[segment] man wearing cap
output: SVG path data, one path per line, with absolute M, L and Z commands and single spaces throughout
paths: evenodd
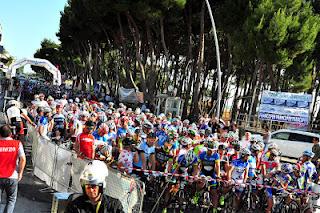
M 1 200 L 2 192 L 5 191 L 7 196 L 5 209 L 4 210 L 5 213 L 13 213 L 17 195 L 18 188 L 18 183 L 22 178 L 23 173 L 26 162 L 26 159 L 23 147 L 20 141 L 12 139 L 12 134 L 9 125 L 5 125 L 0 128 L 0 171 L 0 202 Z
M 92 135 L 92 131 L 93 133 L 95 127 L 95 123 L 91 121 L 87 121 L 85 124 L 84 128 L 82 133 L 81 133 L 77 136 L 75 146 L 74 148 L 78 156 L 78 157 L 83 158 L 94 159 L 95 154 L 94 143 L 94 136 Z

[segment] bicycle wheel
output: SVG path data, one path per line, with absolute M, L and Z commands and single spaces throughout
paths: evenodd
M 290 212 L 295 213 L 299 213 L 300 211 L 298 203 L 296 201 L 292 201 L 288 206 L 288 211 L 285 212 L 288 213 L 292 213 Z

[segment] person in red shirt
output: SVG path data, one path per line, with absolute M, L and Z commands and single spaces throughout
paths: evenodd
M 8 125 L 0 126 L 0 187 L 0 195 L 2 195 L 2 192 L 5 191 L 7 196 L 4 212 L 9 213 L 13 213 L 17 195 L 18 187 L 18 183 L 22 178 L 23 173 L 26 162 L 26 159 L 22 144 L 20 141 L 12 139 L 12 133 L 10 128 Z M 1 196 L 0 199 L 1 202 Z
M 94 159 L 95 154 L 94 143 L 94 137 L 92 134 L 93 130 L 94 131 L 96 124 L 92 121 L 87 121 L 85 124 L 85 126 L 82 133 L 80 133 L 77 137 L 75 145 L 75 150 L 80 158 L 83 158 Z

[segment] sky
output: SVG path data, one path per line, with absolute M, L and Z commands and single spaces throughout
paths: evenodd
M 56 35 L 59 29 L 60 14 L 68 0 L 0 0 L 0 23 L 2 26 L 2 30 L 3 38 L 1 43 L 10 54 L 17 59 L 20 59 L 26 57 L 33 57 L 33 55 L 40 46 L 41 41 L 45 38 L 58 42 Z

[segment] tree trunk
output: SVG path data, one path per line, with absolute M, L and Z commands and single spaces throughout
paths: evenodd
M 185 71 L 185 79 L 187 79 L 188 74 L 187 73 L 190 66 L 191 65 L 192 66 L 191 62 L 192 58 L 193 41 L 192 38 L 192 9 L 191 5 L 192 1 L 188 2 L 187 15 L 187 23 L 188 43 L 188 48 L 186 64 Z M 189 82 L 187 80 L 185 81 L 188 82 L 186 92 L 186 94 L 183 109 L 182 117 L 185 118 L 187 117 L 188 109 L 189 102 L 191 89 L 195 72 L 194 74 L 194 69 L 191 69 L 191 73 L 190 77 Z M 179 85 L 182 87 L 183 83 Z M 183 77 L 182 80 L 184 80 Z
M 141 54 L 141 38 L 138 27 L 137 26 L 135 22 L 131 16 L 129 12 L 126 12 L 129 28 L 132 34 L 134 40 L 135 46 L 136 59 L 141 73 L 141 82 L 142 92 L 147 96 L 146 78 L 145 69 L 145 68 L 142 61 Z
M 198 55 L 197 64 L 197 75 L 193 92 L 192 104 L 193 110 L 192 108 L 192 113 L 195 118 L 197 118 L 199 114 L 199 96 L 200 82 L 203 68 L 204 58 L 204 41 L 205 43 L 204 36 L 205 36 L 204 31 L 204 23 L 205 5 L 205 1 L 203 1 L 200 16 L 200 33 L 199 38 L 200 38 Z

